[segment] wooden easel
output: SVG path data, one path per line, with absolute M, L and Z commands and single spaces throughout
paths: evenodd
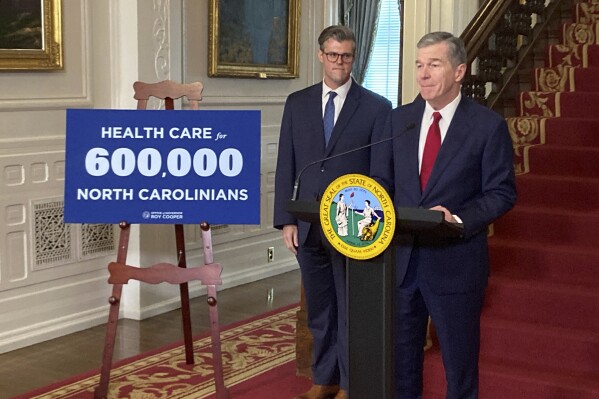
M 204 262 L 203 266 L 187 268 L 183 225 L 175 224 L 175 231 L 177 254 L 177 264 L 161 263 L 145 268 L 126 265 L 130 229 L 130 225 L 124 221 L 119 224 L 120 229 L 119 244 L 116 262 L 111 262 L 108 266 L 110 276 L 108 282 L 113 285 L 112 294 L 109 300 L 110 307 L 106 333 L 100 381 L 94 393 L 94 399 L 107 399 L 108 391 L 122 291 L 122 285 L 132 279 L 151 284 L 166 283 L 179 284 L 180 290 L 186 363 L 194 365 L 193 342 L 191 326 L 188 281 L 199 280 L 207 289 L 207 301 L 209 308 L 214 375 L 217 399 L 230 399 L 229 393 L 224 383 L 221 346 L 216 295 L 216 285 L 222 285 L 220 277 L 222 270 L 222 265 L 213 262 L 210 226 L 205 222 L 201 223 Z M 137 82 L 133 85 L 135 93 L 134 97 L 138 102 L 137 110 L 146 109 L 149 98 L 154 97 L 164 100 L 166 110 L 174 110 L 174 99 L 187 97 L 190 109 L 198 110 L 203 88 L 201 83 L 181 84 L 168 80 L 153 84 Z

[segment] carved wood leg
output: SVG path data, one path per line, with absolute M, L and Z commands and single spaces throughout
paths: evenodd
M 194 363 L 193 342 L 191 321 L 188 283 L 183 283 L 179 285 L 180 289 L 181 308 L 186 359 L 186 364 L 190 365 Z M 178 262 L 178 266 L 182 268 L 187 268 L 186 261 L 185 243 L 183 225 L 179 224 L 175 224 L 175 231 Z
M 207 300 L 209 307 L 211 338 L 211 342 L 213 357 L 213 363 L 215 384 L 216 396 L 217 399 L 229 399 L 230 395 L 228 390 L 224 383 L 224 373 L 223 368 L 221 344 L 216 293 L 216 287 L 213 285 L 207 285 Z
M 106 399 L 108 394 L 108 390 L 114 350 L 116 335 L 122 291 L 122 284 L 113 284 L 112 295 L 109 299 L 110 307 L 108 320 L 106 328 L 105 342 L 103 356 L 99 385 L 94 392 L 94 399 Z M 119 246 L 117 254 L 117 262 L 125 264 L 127 255 L 129 237 L 130 233 L 130 225 L 124 221 L 119 224 L 120 229 L 119 240 Z
M 105 343 L 103 355 L 103 359 L 100 377 L 100 381 L 98 386 L 94 392 L 94 399 L 106 399 L 108 394 L 108 390 L 113 356 L 117 329 L 122 288 L 122 284 L 113 285 L 112 295 L 109 299 L 110 307 L 108 320 L 106 328 Z

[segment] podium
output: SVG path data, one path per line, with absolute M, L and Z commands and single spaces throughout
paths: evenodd
M 349 399 L 370 398 L 390 399 L 394 397 L 393 324 L 394 248 L 391 246 L 378 257 L 366 260 L 347 259 L 347 296 L 348 321 L 349 390 Z M 433 237 L 461 237 L 464 228 L 459 224 L 446 223 L 442 212 L 418 208 L 407 208 L 397 207 L 395 211 L 397 220 L 396 233 L 410 233 L 421 234 Z M 320 224 L 319 213 L 319 203 L 315 201 L 289 200 L 286 205 L 286 210 L 300 220 L 312 223 Z

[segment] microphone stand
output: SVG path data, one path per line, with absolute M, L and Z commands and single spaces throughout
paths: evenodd
M 393 140 L 398 137 L 402 134 L 416 126 L 416 123 L 409 123 L 401 133 L 375 142 L 371 143 L 349 150 L 327 157 L 309 163 L 304 166 L 299 172 L 295 180 L 292 194 L 291 201 L 296 201 L 298 196 L 301 177 L 305 170 L 311 166 L 321 163 L 343 156 L 380 144 Z

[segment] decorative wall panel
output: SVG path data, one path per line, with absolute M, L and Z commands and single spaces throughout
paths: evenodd
M 33 221 L 33 245 L 34 251 L 33 270 L 37 270 L 62 264 L 74 261 L 71 228 L 63 223 L 63 213 L 64 204 L 62 200 L 54 199 L 56 200 L 48 200 L 32 203 Z
M 88 258 L 107 255 L 115 251 L 115 229 L 114 225 L 106 224 L 81 224 L 78 229 L 81 242 L 80 256 L 77 258 Z

